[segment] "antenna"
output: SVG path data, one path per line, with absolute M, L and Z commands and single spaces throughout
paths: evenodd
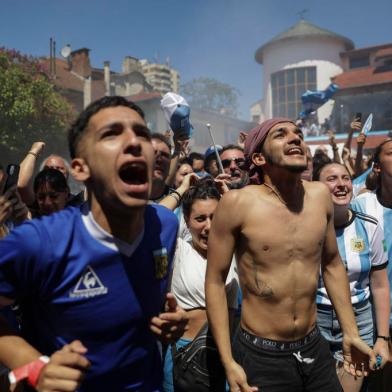
M 304 15 L 309 12 L 309 9 L 304 9 L 297 13 L 299 16 L 301 20 L 304 20 L 305 19 Z
M 70 44 L 68 44 L 62 48 L 60 54 L 61 52 L 62 57 L 66 58 L 66 59 L 70 56 L 72 49 L 71 51 L 71 47 Z

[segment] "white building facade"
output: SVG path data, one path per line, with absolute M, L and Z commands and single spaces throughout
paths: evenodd
M 331 78 L 343 71 L 341 62 L 340 53 L 351 49 L 355 46 L 351 40 L 324 29 L 318 27 L 304 20 L 302 20 L 285 32 L 280 34 L 259 48 L 255 54 L 256 61 L 263 65 L 263 105 L 262 109 L 264 118 L 270 118 L 280 116 L 296 119 L 302 110 L 301 95 L 307 90 L 324 90 L 331 82 Z M 329 101 L 317 111 L 318 120 L 320 124 L 331 115 L 333 107 L 333 101 Z

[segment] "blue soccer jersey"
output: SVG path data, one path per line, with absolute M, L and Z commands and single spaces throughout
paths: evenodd
M 378 200 L 377 196 L 375 192 L 367 192 L 360 195 L 354 199 L 351 205 L 354 210 L 358 211 L 374 216 L 378 220 L 384 231 L 385 241 L 385 245 L 387 250 L 388 256 L 388 260 L 392 260 L 392 209 L 383 206 Z M 388 274 L 389 282 L 392 288 L 392 267 L 390 262 L 388 265 Z M 392 327 L 392 313 L 390 319 L 390 324 Z M 391 305 L 392 303 L 392 289 L 391 291 Z
M 349 281 L 352 304 L 356 304 L 364 301 L 370 297 L 369 278 L 372 269 L 386 268 L 387 264 L 387 256 L 384 247 L 384 234 L 381 226 L 376 219 L 368 215 L 358 212 L 352 211 L 352 216 L 348 223 L 343 227 L 335 228 L 339 253 L 345 265 Z M 321 304 L 332 305 L 321 277 L 317 294 L 317 303 Z
M 72 207 L 42 219 L 30 221 L 20 226 L 0 242 L 0 295 L 20 301 L 22 312 L 22 334 L 29 342 L 43 353 L 49 355 L 71 341 L 78 339 L 88 348 L 87 357 L 92 365 L 86 374 L 80 390 L 84 392 L 111 391 L 160 391 L 161 379 L 161 361 L 157 340 L 149 329 L 150 319 L 161 311 L 164 303 L 175 245 L 178 223 L 176 218 L 170 210 L 160 206 L 147 206 L 145 210 L 145 228 L 134 244 L 130 245 L 115 238 L 102 230 L 96 223 L 85 204 L 81 209 Z

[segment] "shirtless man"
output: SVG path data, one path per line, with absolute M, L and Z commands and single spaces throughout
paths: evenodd
M 344 335 L 345 369 L 352 374 L 359 376 L 366 373 L 369 365 L 373 368 L 375 361 L 374 353 L 359 337 L 350 301 L 347 277 L 338 252 L 333 225 L 333 208 L 328 191 L 321 183 L 301 182 L 301 172 L 307 168 L 306 149 L 301 130 L 288 119 L 270 119 L 251 131 L 246 141 L 245 152 L 250 164 L 250 175 L 258 174 L 263 185 L 253 185 L 225 194 L 216 210 L 209 237 L 208 264 L 206 278 L 206 295 L 208 319 L 226 371 L 231 392 L 269 391 L 341 391 L 328 346 L 321 336 L 316 325 L 316 306 L 315 299 L 319 276 L 320 262 L 324 281 L 337 313 Z M 243 295 L 241 326 L 231 350 L 226 300 L 224 285 L 234 251 L 237 259 L 239 276 Z

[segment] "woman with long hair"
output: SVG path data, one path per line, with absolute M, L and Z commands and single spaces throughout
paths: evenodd
M 392 191 L 392 138 L 388 138 L 379 144 L 375 151 L 373 159 L 373 172 L 375 176 L 376 189 L 370 192 L 366 192 L 360 195 L 352 202 L 352 209 L 374 216 L 379 222 L 384 229 L 385 241 L 389 262 L 387 271 L 390 285 L 392 285 Z M 392 363 L 389 362 L 382 371 L 382 377 L 378 376 L 375 382 L 379 383 L 374 390 L 378 392 L 388 392 L 392 390 Z M 391 349 L 392 316 L 390 316 L 389 325 L 389 330 L 386 335 L 387 341 Z M 388 303 L 392 303 L 392 293 L 390 290 Z M 390 360 L 392 359 L 390 354 Z
M 329 188 L 334 206 L 334 222 L 340 256 L 345 264 L 350 286 L 351 300 L 360 336 L 369 346 L 373 346 L 374 352 L 382 358 L 379 366 L 383 367 L 389 358 L 388 345 L 385 337 L 389 336 L 389 284 L 387 276 L 387 268 L 388 262 L 383 243 L 384 237 L 382 228 L 376 218 L 354 210 L 350 208 L 353 190 L 350 174 L 344 165 L 336 163 L 329 163 L 319 169 L 315 175 L 316 179 L 322 182 Z M 343 369 L 344 359 L 342 355 L 342 349 L 344 342 L 341 329 L 335 312 L 321 278 L 317 295 L 318 324 L 324 337 L 329 341 L 331 350 L 337 362 L 337 370 L 339 379 L 345 392 L 359 392 L 364 378 L 355 378 L 345 373 Z M 372 321 L 374 312 L 376 321 Z M 378 335 L 374 342 L 374 334 Z
M 177 243 L 171 285 L 171 291 L 177 300 L 178 305 L 187 311 L 189 319 L 189 328 L 177 344 L 178 349 L 190 343 L 207 321 L 205 298 L 205 276 L 207 264 L 208 237 L 214 213 L 221 196 L 217 187 L 212 179 L 206 178 L 200 180 L 190 187 L 182 199 L 182 206 L 185 220 L 192 238 L 188 241 L 181 238 L 177 238 Z M 235 310 L 237 305 L 238 281 L 233 262 L 226 281 L 226 291 L 228 298 L 229 308 Z M 164 388 L 165 392 L 173 391 L 171 351 L 169 347 L 165 360 L 165 375 Z

